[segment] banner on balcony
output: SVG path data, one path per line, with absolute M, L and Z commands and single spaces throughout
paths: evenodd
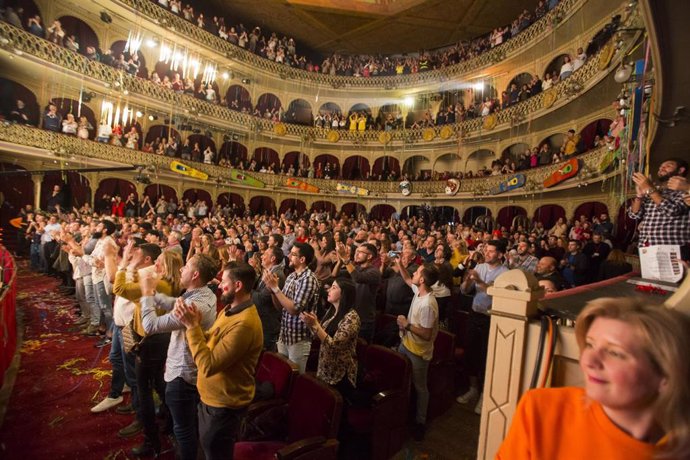
M 357 195 L 362 196 L 366 196 L 369 194 L 369 190 L 359 187 L 353 185 L 349 185 L 341 183 L 337 183 L 336 189 L 338 193 Z
M 549 188 L 554 186 L 578 174 L 579 166 L 578 159 L 574 158 L 564 163 L 562 166 L 548 177 L 546 179 L 543 184 L 544 188 Z
M 177 161 L 171 161 L 170 166 L 171 170 L 180 174 L 203 180 L 208 180 L 208 174 Z
M 446 185 L 445 190 L 446 195 L 453 196 L 457 194 L 459 190 L 460 186 L 460 183 L 458 179 L 451 178 L 446 181 Z
M 495 195 L 511 191 L 524 186 L 526 182 L 526 178 L 524 174 L 515 174 L 504 181 L 500 182 L 497 186 L 492 188 L 490 192 L 493 195 Z
M 303 181 L 293 178 L 286 178 L 286 187 L 302 190 L 309 193 L 319 193 L 320 188 Z
M 241 171 L 234 169 L 230 169 L 230 179 L 235 182 L 241 183 L 241 184 L 253 187 L 260 188 L 264 188 L 265 184 L 257 179 L 246 175 Z

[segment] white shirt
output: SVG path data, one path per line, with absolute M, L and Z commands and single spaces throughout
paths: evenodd
M 411 325 L 432 329 L 432 334 L 430 340 L 425 340 L 410 331 L 402 330 L 400 333 L 403 344 L 407 350 L 427 361 L 432 360 L 434 342 L 438 333 L 439 323 L 438 305 L 436 299 L 431 292 L 423 296 L 419 296 L 419 288 L 415 285 L 411 285 L 414 295 L 407 318 Z

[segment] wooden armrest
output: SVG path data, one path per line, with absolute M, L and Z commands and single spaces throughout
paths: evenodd
M 276 457 L 279 459 L 288 459 L 297 457 L 313 449 L 322 445 L 326 442 L 326 438 L 322 436 L 316 436 L 297 441 L 282 448 L 276 452 Z

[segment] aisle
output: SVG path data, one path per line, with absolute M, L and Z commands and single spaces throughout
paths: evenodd
M 142 434 L 128 439 L 117 438 L 117 431 L 133 421 L 133 415 L 118 415 L 112 410 L 97 414 L 90 413 L 90 408 L 106 396 L 110 386 L 109 346 L 100 349 L 93 347 L 98 339 L 82 335 L 77 327 L 72 325 L 75 302 L 73 297 L 64 296 L 58 292 L 59 281 L 47 276 L 35 274 L 27 270 L 25 261 L 19 261 L 17 308 L 18 318 L 23 317 L 23 341 L 21 345 L 21 362 L 3 425 L 0 429 L 0 459 L 116 459 L 133 458 L 128 451 L 143 440 Z M 174 458 L 169 441 L 162 436 L 165 452 L 160 458 Z

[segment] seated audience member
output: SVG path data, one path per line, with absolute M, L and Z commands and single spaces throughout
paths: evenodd
M 588 279 L 588 273 L 590 265 L 588 256 L 581 252 L 581 245 L 579 241 L 572 240 L 568 242 L 568 251 L 561 261 L 562 274 L 566 282 L 569 287 L 580 286 L 587 283 Z
M 690 459 L 690 363 L 685 356 L 690 348 L 690 320 L 682 313 L 664 308 L 647 306 L 642 301 L 626 298 L 602 298 L 590 302 L 577 318 L 575 332 L 580 350 L 580 366 L 585 378 L 584 387 L 543 388 L 527 392 L 520 401 L 507 436 L 495 459 L 578 459 L 637 460 L 657 458 Z
M 606 260 L 600 266 L 598 274 L 599 280 L 604 280 L 616 277 L 631 272 L 633 269 L 632 265 L 626 261 L 624 252 L 619 249 L 614 249 L 609 254 Z
M 557 262 L 555 258 L 548 256 L 540 258 L 535 273 L 538 280 L 551 280 L 557 288 L 557 290 L 562 290 L 565 285 L 565 281 L 557 269 Z
M 349 399 L 356 385 L 357 373 L 357 364 L 356 349 L 360 326 L 360 318 L 355 309 L 356 288 L 354 282 L 346 277 L 340 277 L 333 281 L 328 291 L 327 301 L 330 305 L 320 322 L 314 312 L 304 312 L 300 315 L 303 322 L 312 329 L 313 333 L 321 343 L 317 372 L 317 377 L 336 388 L 343 396 L 345 400 Z

